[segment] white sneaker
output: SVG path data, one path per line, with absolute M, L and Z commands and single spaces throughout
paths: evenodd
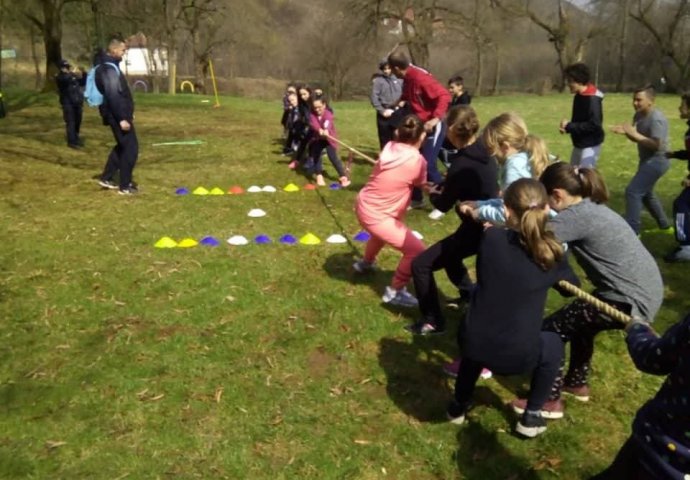
M 362 259 L 354 262 L 352 266 L 355 271 L 362 274 L 372 272 L 376 270 L 376 266 L 374 262 L 369 262 Z
M 445 214 L 445 213 L 437 209 L 435 209 L 430 212 L 428 216 L 428 217 L 433 220 L 438 220 L 442 218 Z
M 414 307 L 418 306 L 418 301 L 413 295 L 409 293 L 405 287 L 398 290 L 396 290 L 388 285 L 382 297 L 383 302 L 392 305 L 400 306 L 405 307 Z

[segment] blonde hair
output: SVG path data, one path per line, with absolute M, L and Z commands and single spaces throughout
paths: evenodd
M 520 116 L 512 112 L 506 112 L 492 119 L 486 126 L 482 134 L 482 138 L 490 153 L 496 157 L 501 165 L 505 162 L 505 158 L 500 158 L 497 154 L 500 150 L 501 144 L 506 143 L 518 151 L 523 151 L 528 154 L 533 178 L 538 178 L 548 165 L 550 161 L 548 149 L 543 139 L 529 133 L 525 122 Z
M 564 254 L 562 244 L 558 242 L 553 232 L 547 229 L 548 213 L 548 198 L 545 187 L 538 180 L 527 178 L 523 178 L 515 181 L 507 188 L 504 194 L 504 202 L 513 214 L 508 217 L 506 224 L 519 232 L 521 242 L 536 264 L 544 270 L 548 270 L 563 258 Z

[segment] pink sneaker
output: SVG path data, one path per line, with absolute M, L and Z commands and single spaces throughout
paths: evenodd
M 316 182 L 318 186 L 325 186 L 326 184 L 323 175 L 319 174 L 317 174 L 316 177 Z
M 288 164 L 288 168 L 292 170 L 294 170 L 297 168 L 298 164 L 297 160 L 293 160 Z
M 541 412 L 542 417 L 548 419 L 561 419 L 564 415 L 564 406 L 561 398 L 556 400 L 548 400 L 543 406 Z M 510 405 L 515 412 L 522 415 L 525 411 L 527 403 L 527 399 L 516 399 L 510 402 Z
M 461 362 L 461 358 L 457 358 L 451 362 L 443 365 L 443 371 L 449 376 L 453 378 L 457 378 L 458 373 Z M 492 372 L 485 368 L 483 368 L 480 377 L 483 379 L 488 379 L 492 378 Z
M 342 176 L 339 180 L 342 187 L 348 187 L 351 183 L 350 179 L 346 176 Z

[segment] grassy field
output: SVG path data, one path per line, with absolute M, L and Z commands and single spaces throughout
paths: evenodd
M 135 175 L 142 194 L 126 198 L 98 188 L 93 177 L 101 170 L 113 139 L 92 108 L 85 111 L 83 133 L 87 146 L 80 152 L 65 147 L 63 122 L 56 98 L 9 90 L 10 114 L 0 122 L 0 477 L 42 479 L 194 479 L 327 479 L 574 479 L 585 478 L 606 466 L 628 434 L 634 412 L 659 387 L 660 379 L 638 373 L 628 358 L 621 331 L 599 335 L 592 374 L 593 399 L 587 404 L 568 402 L 565 419 L 549 423 L 548 433 L 530 442 L 511 434 L 515 417 L 504 404 L 527 387 L 527 378 L 496 378 L 481 382 L 469 423 L 459 428 L 443 421 L 452 386 L 439 367 L 457 353 L 455 335 L 458 313 L 446 312 L 453 329 L 444 338 L 412 338 L 401 328 L 418 315 L 416 311 L 383 307 L 379 298 L 397 263 L 398 253 L 385 249 L 379 261 L 383 270 L 370 277 L 355 277 L 350 266 L 364 245 L 260 245 L 157 249 L 153 245 L 160 237 L 189 238 L 269 235 L 274 241 L 284 234 L 353 235 L 360 230 L 352 210 L 355 194 L 367 179 L 371 166 L 355 159 L 352 187 L 344 191 L 281 191 L 290 182 L 303 186 L 307 179 L 287 169 L 287 158 L 279 156 L 280 103 L 224 97 L 216 110 L 196 96 L 138 96 L 136 121 L 141 148 Z M 556 130 L 559 120 L 570 113 L 570 95 L 477 98 L 473 104 L 483 120 L 508 109 L 521 112 L 533 132 L 544 137 L 554 153 L 569 157 L 570 142 Z M 636 148 L 622 137 L 609 134 L 603 149 L 601 168 L 613 193 L 612 208 L 623 211 L 622 191 L 636 168 Z M 341 139 L 375 156 L 376 135 L 372 110 L 366 102 L 334 104 Z M 682 292 L 688 266 L 661 264 L 667 296 L 655 326 L 661 332 L 690 309 L 690 300 Z M 455 214 L 433 223 L 423 211 L 412 211 L 407 222 L 431 244 L 456 228 Z M 273 184 L 279 192 L 224 196 L 175 196 L 175 188 L 228 187 Z M 629 95 L 609 95 L 605 102 L 606 125 L 629 120 L 632 114 Z M 670 119 L 672 146 L 679 149 L 685 125 L 677 118 L 677 97 L 661 97 L 658 104 Z M 686 167 L 678 161 L 657 188 L 668 211 Z M 641 240 L 658 259 L 674 245 L 672 236 L 644 234 Z M 203 140 L 199 146 L 152 146 L 157 142 Z M 558 308 L 564 301 L 555 293 L 549 298 L 548 311 Z M 442 273 L 437 276 L 446 296 L 455 294 Z M 267 211 L 266 218 L 246 217 L 252 207 Z M 655 227 L 646 212 L 644 229 Z

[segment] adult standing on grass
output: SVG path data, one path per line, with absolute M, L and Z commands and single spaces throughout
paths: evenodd
M 566 133 L 570 135 L 574 147 L 571 156 L 570 163 L 574 166 L 579 166 L 591 168 L 595 168 L 605 136 L 602 126 L 603 118 L 602 104 L 604 95 L 595 85 L 590 82 L 590 72 L 587 66 L 581 62 L 567 66 L 564 72 L 570 92 L 574 94 L 571 120 L 563 119 L 559 126 L 559 130 L 562 134 Z
M 665 154 L 668 142 L 668 122 L 663 113 L 655 107 L 655 89 L 651 86 L 645 86 L 635 90 L 633 97 L 633 107 L 635 111 L 632 124 L 625 124 L 617 125 L 612 128 L 613 133 L 624 135 L 631 141 L 637 144 L 639 160 L 638 170 L 626 188 L 626 209 L 625 218 L 636 234 L 640 234 L 641 224 L 641 214 L 642 204 L 646 207 L 657 223 L 659 230 L 665 232 L 671 232 L 671 227 L 660 200 L 653 191 L 655 184 L 666 172 L 671 165 Z
M 371 103 L 376 111 L 377 129 L 380 147 L 381 151 L 385 145 L 392 139 L 395 129 L 395 112 L 399 109 L 398 104 L 402 91 L 402 82 L 397 76 L 392 73 L 391 67 L 386 59 L 380 62 L 379 67 L 380 73 L 376 73 L 373 77 L 372 82 L 372 90 L 370 98 Z
M 427 137 L 421 148 L 421 152 L 427 163 L 427 181 L 436 185 L 442 183 L 443 178 L 437 167 L 437 160 L 446 132 L 446 125 L 444 119 L 451 100 L 449 91 L 434 78 L 432 74 L 422 68 L 412 65 L 403 51 L 396 51 L 389 55 L 388 62 L 396 76 L 403 79 L 403 83 L 400 106 L 407 105 L 412 113 L 416 115 L 424 124 L 424 128 L 427 133 Z M 411 207 L 420 209 L 423 205 L 423 195 L 422 190 L 418 188 L 413 193 Z M 435 210 L 430 213 L 430 218 L 438 219 L 444 216 L 442 212 Z
M 66 138 L 68 147 L 78 149 L 83 145 L 79 135 L 82 118 L 83 110 L 84 97 L 82 89 L 87 79 L 82 69 L 78 75 L 71 70 L 71 65 L 65 60 L 61 60 L 59 67 L 60 71 L 55 77 L 59 95 L 60 102 L 66 127 Z
M 138 192 L 137 188 L 132 181 L 132 175 L 138 156 L 138 141 L 134 125 L 134 102 L 124 74 L 120 71 L 118 66 L 127 48 L 123 38 L 114 36 L 110 40 L 107 47 L 107 52 L 102 56 L 95 75 L 96 86 L 103 96 L 103 102 L 99 109 L 104 124 L 110 127 L 116 142 L 108 157 L 104 170 L 98 183 L 105 188 L 117 188 L 120 195 L 131 195 Z M 119 187 L 113 181 L 114 175 L 119 169 Z

